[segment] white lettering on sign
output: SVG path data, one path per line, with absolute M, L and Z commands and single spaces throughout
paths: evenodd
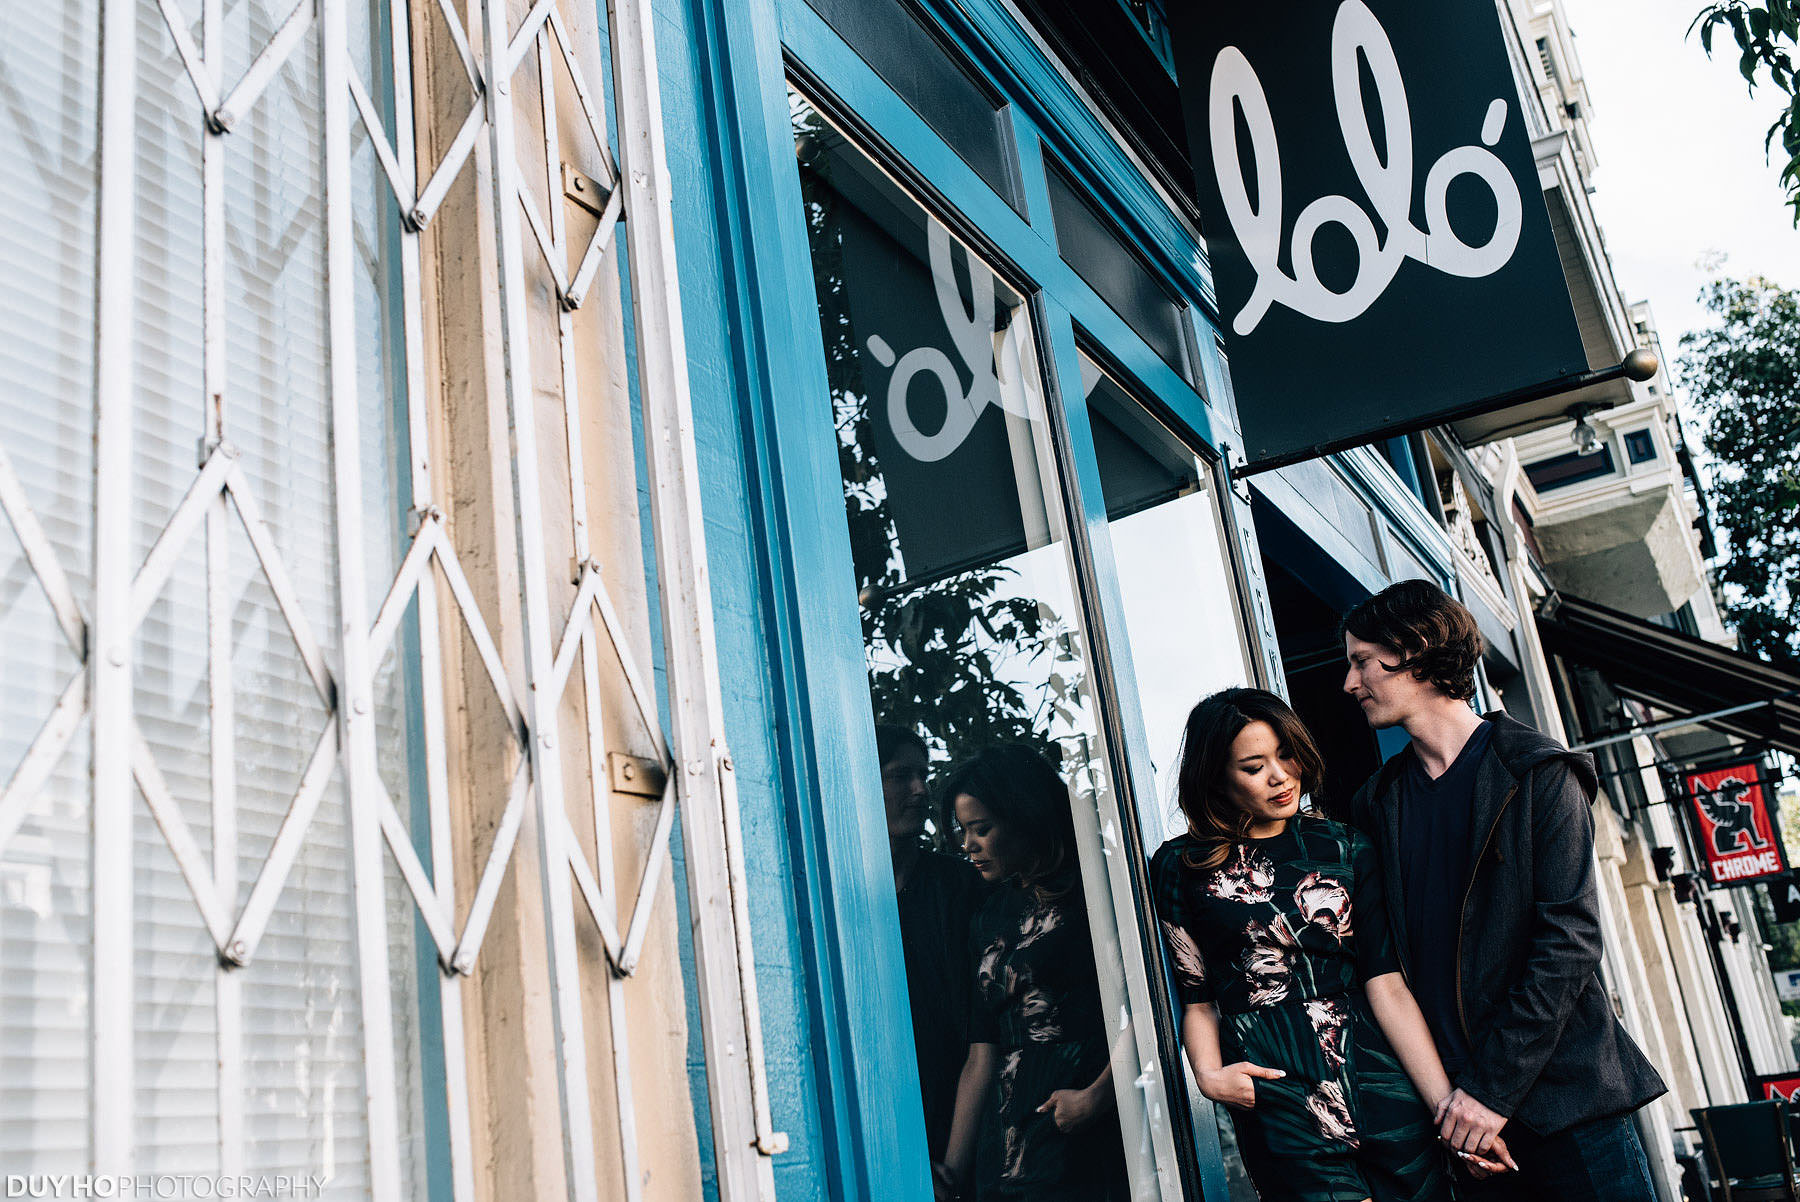
M 1211 79 L 1209 121 L 1214 166 L 1228 219 L 1258 279 L 1251 295 L 1232 323 L 1240 337 L 1253 332 L 1273 303 L 1323 322 L 1344 323 L 1361 315 L 1385 292 L 1408 257 L 1452 276 L 1480 279 L 1510 262 L 1524 225 L 1520 187 L 1491 147 L 1497 145 L 1509 114 L 1507 101 L 1496 97 L 1488 107 L 1480 133 L 1481 143 L 1455 147 L 1436 160 L 1425 178 L 1425 228 L 1415 225 L 1411 216 L 1415 182 L 1411 118 L 1405 84 L 1389 37 L 1364 0 L 1346 0 L 1336 13 L 1332 34 L 1332 81 L 1341 135 L 1358 180 L 1374 211 L 1374 217 L 1347 196 L 1331 194 L 1314 200 L 1297 216 L 1291 238 L 1292 276 L 1279 267 L 1284 237 L 1280 148 L 1266 93 L 1246 56 L 1237 47 L 1225 47 L 1216 58 Z M 1490 189 L 1498 209 L 1495 228 L 1485 243 L 1465 244 L 1450 224 L 1446 199 L 1453 180 L 1466 174 L 1476 177 Z M 1334 224 L 1348 234 L 1357 248 L 1357 276 L 1344 292 L 1334 292 L 1319 278 L 1313 250 L 1319 231 Z M 1364 100 L 1359 58 L 1373 77 L 1387 155 L 1385 162 L 1377 150 Z M 1252 202 L 1240 156 L 1237 120 L 1240 111 L 1248 130 L 1256 200 Z M 1385 227 L 1385 241 L 1376 231 L 1375 218 Z
M 934 346 L 918 346 L 897 359 L 891 345 L 877 333 L 865 341 L 871 355 L 892 371 L 886 393 L 888 423 L 901 448 L 920 462 L 937 462 L 954 452 L 966 440 L 986 406 L 992 404 L 1019 418 L 1032 419 L 1037 391 L 1036 376 L 1024 345 L 1028 318 L 1021 305 L 1004 328 L 995 331 L 995 281 L 992 273 L 964 248 L 972 305 L 965 308 L 957 282 L 950 235 L 941 223 L 928 219 L 927 235 L 929 262 L 938 309 L 955 349 L 972 378 L 966 390 L 961 386 L 957 369 L 945 352 Z M 935 433 L 926 434 L 912 419 L 912 385 L 920 374 L 934 377 L 946 403 L 946 415 Z
M 1737 856 L 1713 861 L 1712 867 L 1715 884 L 1739 880 L 1750 877 L 1780 873 L 1783 867 L 1779 853 L 1773 849 L 1763 852 Z

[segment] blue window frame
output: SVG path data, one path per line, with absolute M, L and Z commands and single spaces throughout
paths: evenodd
M 1007 104 L 946 48 L 919 14 L 904 4 L 870 3 L 866 0 L 806 0 L 847 43 L 867 59 L 882 78 L 997 192 L 1022 211 L 1023 201 Z
M 728 381 L 695 383 L 702 440 L 741 437 L 749 462 L 702 485 L 710 524 L 740 523 L 711 546 L 717 604 L 747 616 L 721 620 L 721 655 L 766 658 L 758 639 L 778 644 L 768 681 L 733 681 L 771 720 L 729 732 L 739 764 L 758 767 L 779 791 L 788 843 L 766 842 L 773 862 L 792 865 L 794 881 L 769 881 L 754 902 L 761 974 L 788 981 L 801 971 L 810 991 L 804 1016 L 780 1013 L 777 991 L 765 990 L 765 1020 L 798 1036 L 789 1058 L 796 1079 L 775 1082 L 778 1122 L 817 1132 L 804 1154 L 776 1161 L 778 1182 L 795 1196 L 930 1198 L 917 1116 L 894 1104 L 896 1084 L 913 1076 L 903 976 L 879 805 L 875 754 L 857 615 L 826 582 L 852 577 L 828 393 L 787 94 L 790 79 L 971 247 L 1028 294 L 1051 393 L 1064 507 L 1081 566 L 1078 587 L 1104 690 L 1105 732 L 1119 794 L 1157 804 L 1143 717 L 1139 711 L 1090 413 L 1080 384 L 1086 350 L 1183 439 L 1215 458 L 1235 439 L 1234 419 L 1206 398 L 1229 398 L 1203 247 L 1000 0 L 917 1 L 935 41 L 1002 106 L 1017 153 L 1017 195 L 955 147 L 806 0 L 684 0 L 695 37 L 696 112 L 679 115 L 715 153 L 714 196 L 680 198 L 717 222 L 718 243 L 681 246 L 717 269 L 687 311 L 690 345 L 728 363 Z M 1080 180 L 1092 211 L 1137 259 L 1136 268 L 1186 310 L 1185 345 L 1198 388 L 1135 330 L 1059 253 L 1045 152 Z M 1210 1107 L 1203 1103 L 1180 1168 L 1189 1194 L 1225 1190 Z M 1246 559 L 1247 504 L 1232 500 L 1227 517 L 1238 572 Z M 1172 1013 L 1156 1038 L 1171 1072 Z M 777 838 L 749 814 L 749 840 Z M 1143 955 L 1160 972 L 1160 952 L 1151 939 Z M 748 478 L 752 495 L 742 496 L 729 481 Z
M 1095 292 L 1106 300 L 1131 328 L 1189 383 L 1195 383 L 1194 358 L 1187 308 L 1162 285 L 1061 166 L 1050 161 L 1045 170 L 1057 243 L 1063 257 Z
M 985 173 L 976 170 L 902 94 L 819 14 L 815 3 L 791 0 L 782 9 L 782 39 L 790 73 L 818 106 L 958 231 L 1022 284 L 1032 296 L 1052 380 L 1053 408 L 1063 427 L 1064 497 L 1083 556 L 1090 632 L 1104 645 L 1111 741 L 1120 791 L 1159 805 L 1124 631 L 1123 604 L 1111 556 L 1093 427 L 1083 392 L 1080 344 L 1097 348 L 1129 381 L 1134 391 L 1201 446 L 1216 449 L 1230 430 L 1190 380 L 1223 379 L 1223 366 L 1200 351 L 1218 345 L 1211 327 L 1198 337 L 1190 326 L 1210 301 L 1194 287 L 1205 260 L 1197 239 L 1126 165 L 1084 107 L 1044 103 L 1055 91 L 1043 78 L 1027 85 L 996 71 L 988 85 L 1010 102 L 1024 190 L 1023 213 Z M 976 27 L 999 6 L 975 5 L 975 21 L 945 21 L 939 29 L 948 52 L 966 54 L 963 70 L 975 69 L 977 46 L 994 66 L 994 45 L 983 35 L 1019 31 L 1013 25 Z M 1184 1128 L 1181 1172 L 1195 1180 L 1219 1177 L 1216 1131 L 1208 1121 Z M 1177 1108 L 1186 1105 L 1172 1011 L 1158 1005 L 1160 1064 Z M 837 662 L 831 677 L 847 686 L 862 670 L 860 639 L 844 639 L 827 653 Z M 816 392 L 796 391 L 791 422 L 830 431 L 816 416 L 827 409 L 797 401 L 826 392 L 815 383 Z M 1119 937 L 1139 941 L 1135 952 L 1160 973 L 1160 954 L 1146 921 Z M 907 1030 L 903 981 L 884 989 L 893 1013 L 881 1017 L 887 1030 Z M 785 266 L 791 280 L 811 283 L 811 262 L 790 248 Z M 859 966 L 870 976 L 894 975 L 899 962 L 869 956 Z M 877 762 L 853 731 L 844 764 Z M 1078 206 L 1086 237 L 1079 247 L 1069 247 L 1071 201 Z M 796 332 L 795 344 L 823 365 L 818 335 Z M 853 796 L 862 782 L 846 779 L 823 786 L 829 796 Z M 917 1156 L 916 1146 L 885 1149 L 889 1165 Z M 838 695 L 848 714 L 866 713 L 866 700 Z M 1121 279 L 1133 286 L 1128 294 L 1095 288 Z M 879 896 L 879 884 L 864 872 L 857 886 Z M 1161 308 L 1153 325 L 1143 311 L 1146 296 Z M 885 869 L 885 856 L 845 870 Z M 1093 184 L 1077 193 L 1066 177 L 1076 175 Z M 804 251 L 804 237 L 789 236 L 786 245 Z

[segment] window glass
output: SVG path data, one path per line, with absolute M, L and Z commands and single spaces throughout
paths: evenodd
M 1148 852 L 1186 827 L 1175 801 L 1175 774 L 1186 715 L 1199 698 L 1219 689 L 1254 683 L 1215 480 L 1207 464 L 1124 391 L 1118 382 L 1084 354 L 1081 358 L 1082 384 L 1088 403 L 1135 678 L 1157 784 L 1157 807 L 1142 807 L 1144 844 Z
M 1254 683 L 1250 646 L 1240 613 L 1216 478 L 1206 464 L 1125 391 L 1118 381 L 1083 354 L 1080 377 L 1088 403 L 1133 671 L 1155 778 L 1156 803 L 1139 805 L 1140 837 L 1145 855 L 1188 827 L 1178 805 L 1176 778 L 1186 716 L 1197 700 L 1218 689 Z M 1198 1116 L 1214 1116 L 1232 1202 L 1255 1202 L 1228 1117 L 1205 1100 L 1189 1078 L 1189 1101 Z M 1181 1055 L 1183 1078 L 1192 1077 Z
M 1572 452 L 1527 465 L 1526 474 L 1540 493 L 1613 474 L 1616 468 L 1611 444 L 1603 444 L 1598 452 L 1586 455 Z
M 905 955 L 929 1156 L 967 1170 L 978 1197 L 1007 1185 L 1024 1196 L 1108 1199 L 1169 1197 L 1155 1169 L 1173 1156 L 1132 896 L 1060 502 L 1037 351 L 1026 298 L 881 173 L 796 93 L 792 106 L 855 576 L 838 587 L 860 611 Z M 965 1117 L 974 1142 L 952 1146 L 958 1076 L 969 1056 L 993 1082 Z M 1073 1107 L 1062 1132 L 1044 1105 Z
M 0 261 L 7 265 L 8 284 L 0 298 L 0 449 L 85 614 L 91 615 L 93 324 L 99 5 L 66 4 L 47 7 L 0 5 L 0 78 L 8 81 L 8 100 L 0 114 Z M 0 1015 L 0 1063 L 5 1063 L 5 1118 L 0 1123 L 0 1159 L 9 1174 L 82 1171 L 88 1167 L 87 1088 L 91 1067 L 88 1014 L 91 931 L 88 786 L 92 734 L 84 718 L 14 827 L 0 817 L 0 965 L 5 973 Z M 0 781 L 8 794 L 24 787 L 14 777 L 66 687 L 85 670 L 17 538 L 9 502 L 8 521 L 0 521 L 0 716 Z
M 1651 461 L 1656 458 L 1655 437 L 1649 428 L 1626 433 L 1623 438 L 1624 445 L 1630 464 L 1635 465 Z
M 806 0 L 809 4 L 992 189 L 1022 214 L 1025 210 L 1018 180 L 1017 154 L 1006 106 L 962 66 L 920 15 L 902 0 Z
M 1192 385 L 1197 380 L 1186 330 L 1186 306 L 1171 296 L 1080 188 L 1064 175 L 1046 155 L 1047 179 L 1059 253 L 1094 290 L 1174 370 Z

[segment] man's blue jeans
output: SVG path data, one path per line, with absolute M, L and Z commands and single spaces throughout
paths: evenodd
M 1596 1202 L 1656 1202 L 1647 1160 L 1632 1117 L 1628 1115 L 1585 1122 L 1551 1137 L 1539 1137 L 1512 1124 L 1501 1133 L 1520 1169 L 1476 1182 L 1459 1171 L 1456 1183 L 1456 1195 L 1465 1202 L 1549 1202 L 1554 1199 L 1581 1199 Z

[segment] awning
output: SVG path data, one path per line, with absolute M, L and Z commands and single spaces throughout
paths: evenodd
M 1545 649 L 1567 661 L 1596 670 L 1619 693 L 1679 717 L 1707 715 L 1704 725 L 1741 739 L 1800 755 L 1800 675 L 1779 669 L 1755 657 L 1575 597 L 1553 594 L 1541 608 L 1537 622 Z

